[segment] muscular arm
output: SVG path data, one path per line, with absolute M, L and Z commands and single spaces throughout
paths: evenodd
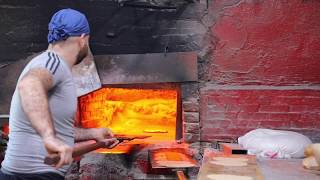
M 32 69 L 19 81 L 18 85 L 18 89 L 20 96 L 22 107 L 33 127 L 39 134 L 44 139 L 55 135 L 51 116 L 49 108 L 47 93 L 52 87 L 53 83 L 53 79 L 51 74 L 46 69 L 40 68 L 35 68 L 37 69 Z
M 72 148 L 67 145 L 63 142 L 57 138 L 56 138 L 52 119 L 49 107 L 48 98 L 48 92 L 53 86 L 53 78 L 49 71 L 43 68 L 34 68 L 29 71 L 18 83 L 18 89 L 20 96 L 22 107 L 32 126 L 41 137 L 47 150 L 49 154 L 52 153 L 59 153 L 60 157 L 60 161 L 56 165 L 55 167 L 58 168 L 65 164 L 68 164 L 72 162 Z

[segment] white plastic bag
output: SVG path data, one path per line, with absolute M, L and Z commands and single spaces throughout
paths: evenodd
M 304 157 L 304 151 L 305 147 L 311 144 L 311 140 L 307 137 L 301 134 L 294 132 L 290 131 L 286 131 L 266 129 L 257 129 L 249 132 L 243 136 L 238 138 L 238 143 L 248 150 L 248 154 L 252 154 L 260 157 L 279 158 L 300 158 Z

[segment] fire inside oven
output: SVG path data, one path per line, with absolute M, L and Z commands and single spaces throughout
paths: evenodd
M 105 87 L 86 95 L 79 97 L 79 115 L 81 126 L 85 128 L 108 127 L 116 134 L 129 135 L 139 135 L 152 136 L 147 140 L 173 140 L 177 139 L 177 130 L 178 108 L 179 104 L 178 100 L 179 96 L 179 92 L 176 88 L 170 89 L 165 89 L 161 88 L 157 89 L 113 87 Z

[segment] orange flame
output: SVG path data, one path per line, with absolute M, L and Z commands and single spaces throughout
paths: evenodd
M 177 97 L 177 91 L 169 89 L 164 90 L 162 89 L 137 89 L 115 88 L 103 88 L 99 90 L 79 98 L 80 106 L 80 119 L 82 126 L 86 128 L 101 127 L 109 127 L 115 134 L 138 135 L 151 135 L 152 137 L 147 139 L 158 140 L 175 140 L 176 132 Z

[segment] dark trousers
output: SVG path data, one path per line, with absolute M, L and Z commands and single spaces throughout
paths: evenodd
M 13 175 L 9 175 L 4 173 L 0 170 L 0 180 L 64 180 L 64 177 L 58 174 L 54 173 L 50 173 L 32 174 L 20 174 L 14 173 Z

